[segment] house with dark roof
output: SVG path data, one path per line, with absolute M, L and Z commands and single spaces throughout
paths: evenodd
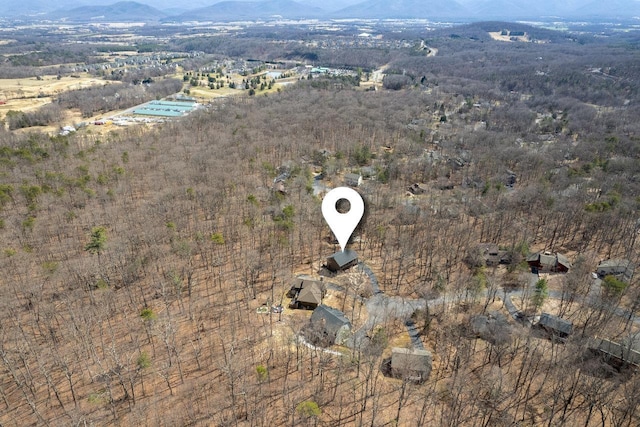
M 498 245 L 494 243 L 479 243 L 479 244 L 468 249 L 465 261 L 472 267 L 478 267 L 483 265 L 488 266 L 496 266 L 500 264 L 510 264 L 512 261 L 512 256 L 507 250 L 500 250 Z
M 362 183 L 363 177 L 359 174 L 351 173 L 347 173 L 344 178 L 346 186 L 347 185 L 353 187 L 359 187 Z
M 533 272 L 567 272 L 571 267 L 571 263 L 566 256 L 559 253 L 554 254 L 547 251 L 537 252 L 530 255 L 526 259 Z
M 500 264 L 501 256 L 498 245 L 493 243 L 479 243 L 478 247 L 483 259 L 484 259 L 485 265 L 490 266 L 494 266 Z
M 351 323 L 341 311 L 323 304 L 320 304 L 313 312 L 310 321 L 312 329 L 319 339 L 328 343 L 342 345 L 348 339 L 351 334 Z
M 323 298 L 326 294 L 326 288 L 324 282 L 321 280 L 315 280 L 303 277 L 297 277 L 292 284 L 290 289 L 287 294 L 288 297 L 292 298 L 289 308 L 305 309 L 312 310 L 322 303 Z
M 542 313 L 539 320 L 536 325 L 541 328 L 545 330 L 551 337 L 556 338 L 564 339 L 570 335 L 572 331 L 572 323 L 568 321 L 557 316 L 552 315 L 548 313 Z
M 622 280 L 630 280 L 633 275 L 634 271 L 634 267 L 632 263 L 628 260 L 624 259 L 609 259 L 601 262 L 598 266 L 596 270 L 597 275 L 602 278 L 608 275 L 612 275 Z
M 339 251 L 327 258 L 326 266 L 329 270 L 333 272 L 344 271 L 358 263 L 358 256 L 356 252 L 347 248 L 345 251 Z
M 424 194 L 427 191 L 417 183 L 415 183 L 408 187 L 408 191 L 413 194 L 416 195 Z
M 391 368 L 391 373 L 394 377 L 406 379 L 416 382 L 422 382 L 428 378 L 432 369 L 432 356 L 429 351 L 421 349 L 412 349 L 392 347 Z

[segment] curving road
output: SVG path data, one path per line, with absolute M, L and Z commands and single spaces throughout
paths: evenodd
M 603 307 L 603 303 L 601 296 L 600 279 L 594 279 L 587 296 L 577 298 L 576 301 L 594 308 L 599 308 Z M 503 303 L 511 316 L 516 320 L 520 320 L 524 317 L 512 301 L 512 297 L 522 297 L 524 293 L 522 290 L 515 290 L 506 293 Z M 635 324 L 640 326 L 640 317 L 635 315 L 633 312 L 617 306 L 608 308 L 617 316 L 629 319 Z M 529 289 L 533 290 L 537 281 L 539 280 L 539 276 L 535 273 L 531 273 L 529 284 Z M 554 299 L 563 299 L 562 291 L 549 290 L 548 297 Z
M 408 299 L 386 296 L 380 289 L 378 281 L 373 272 L 365 263 L 361 262 L 357 265 L 369 278 L 373 293 L 372 297 L 366 300 L 365 305 L 369 314 L 367 321 L 360 329 L 355 332 L 347 344 L 350 348 L 366 346 L 368 339 L 367 333 L 372 330 L 376 325 L 384 323 L 391 317 L 405 319 L 405 325 L 411 339 L 412 346 L 417 349 L 425 349 L 415 323 L 411 320 L 411 316 L 416 310 L 423 309 L 428 305 L 430 309 L 447 302 L 451 301 L 456 297 L 441 297 L 427 301 L 423 299 Z M 523 297 L 524 290 L 514 290 L 504 294 L 503 304 L 514 320 L 519 321 L 525 318 L 521 310 L 516 307 L 512 300 L 513 297 Z M 590 288 L 588 296 L 579 300 L 583 303 L 596 308 L 601 306 L 600 289 L 600 280 L 595 280 Z M 631 319 L 636 325 L 640 326 L 640 317 L 620 307 L 612 308 L 616 316 Z M 538 274 L 531 273 L 529 281 L 529 290 L 533 290 L 539 278 Z M 562 299 L 562 292 L 551 290 L 548 298 Z M 480 296 L 486 296 L 485 290 Z
M 359 262 L 358 268 L 368 276 L 373 295 L 366 300 L 365 304 L 368 314 L 367 320 L 363 326 L 355 332 L 346 344 L 351 348 L 364 348 L 368 343 L 369 337 L 367 336 L 368 332 L 374 329 L 376 325 L 383 324 L 390 318 L 404 319 L 412 344 L 415 348 L 424 349 L 423 344 L 419 336 L 419 332 L 410 317 L 417 310 L 426 308 L 427 303 L 425 299 L 407 299 L 399 297 L 390 297 L 386 295 L 380 290 L 379 283 L 372 270 L 364 262 Z

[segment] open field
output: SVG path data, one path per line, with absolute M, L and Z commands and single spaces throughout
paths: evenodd
M 232 89 L 226 86 L 224 88 L 218 89 L 210 89 L 207 87 L 189 87 L 190 95 L 204 101 L 207 100 L 227 97 L 232 96 L 248 96 L 248 90 L 244 89 Z M 283 82 L 275 84 L 272 89 L 267 89 L 260 91 L 256 91 L 256 95 L 262 95 L 277 92 L 279 87 L 280 88 L 287 85 Z
M 100 86 L 114 83 L 91 76 L 86 73 L 78 73 L 78 77 L 63 76 L 59 79 L 54 75 L 50 75 L 42 76 L 42 81 L 35 78 L 11 79 L 0 79 L 0 100 L 10 100 L 24 98 L 34 98 L 40 96 L 52 96 L 64 91 L 75 90 L 86 88 L 93 86 Z
M 21 79 L 0 79 L 0 101 L 6 102 L 0 106 L 0 119 L 4 118 L 7 112 L 11 110 L 27 112 L 35 110 L 51 102 L 54 97 L 59 94 L 71 90 L 76 90 L 96 86 L 103 86 L 109 84 L 120 84 L 116 82 L 110 82 L 93 77 L 83 73 L 77 78 L 66 76 L 59 79 L 55 76 L 48 75 L 39 80 L 35 78 Z
M 67 91 L 83 89 L 94 86 L 102 86 L 112 84 L 122 84 L 117 81 L 109 81 L 90 76 L 86 73 L 81 73 L 76 77 L 64 76 L 59 79 L 54 75 L 43 76 L 41 80 L 35 78 L 21 79 L 0 79 L 0 101 L 7 102 L 0 105 L 0 120 L 11 110 L 27 112 L 33 111 L 53 101 L 55 96 Z M 261 74 L 246 76 L 238 74 L 232 74 L 224 87 L 217 89 L 211 89 L 207 86 L 185 86 L 190 90 L 190 95 L 196 98 L 201 102 L 232 96 L 248 96 L 248 90 L 240 89 L 243 79 L 258 78 Z M 103 117 L 114 117 L 126 110 L 104 112 L 85 119 L 73 109 L 66 114 L 65 120 L 57 125 L 38 127 L 39 131 L 55 133 L 59 127 L 67 124 L 83 122 L 91 122 Z M 258 90 L 255 94 L 267 94 L 276 92 L 290 82 L 294 82 L 298 79 L 294 76 L 286 79 L 278 79 L 271 89 Z M 180 71 L 172 75 L 172 77 L 181 79 L 184 73 Z M 234 82 L 238 88 L 229 88 L 229 82 Z M 99 132 L 104 134 L 106 127 L 102 127 Z M 207 81 L 202 79 L 203 84 Z
M 493 40 L 501 41 L 506 42 L 516 42 L 514 41 L 523 42 L 530 42 L 531 40 L 529 36 L 530 35 L 524 34 L 526 35 L 516 36 L 504 35 L 499 32 L 489 32 L 489 34 Z

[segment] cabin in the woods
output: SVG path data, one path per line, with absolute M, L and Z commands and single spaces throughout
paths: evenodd
M 351 331 L 351 323 L 341 311 L 323 304 L 315 309 L 311 317 L 310 321 L 313 332 L 320 340 L 328 343 L 341 345 L 350 337 Z
M 412 349 L 392 347 L 391 368 L 391 373 L 394 377 L 401 378 L 417 382 L 421 382 L 425 380 L 429 377 L 432 367 L 432 356 L 429 351 L 421 349 Z
M 329 270 L 333 272 L 344 271 L 358 263 L 358 256 L 356 252 L 347 248 L 345 251 L 339 251 L 327 258 L 326 266 Z
M 572 330 L 572 323 L 569 321 L 553 315 L 548 313 L 542 313 L 538 322 L 537 321 L 537 326 L 545 330 L 551 337 L 563 339 L 567 338 L 571 334 Z
M 322 280 L 315 280 L 303 277 L 297 277 L 286 295 L 291 298 L 290 308 L 304 309 L 313 310 L 322 303 L 322 301 L 326 294 L 326 286 Z
M 571 263 L 566 256 L 559 253 L 553 253 L 546 251 L 541 252 L 537 252 L 528 256 L 527 261 L 533 272 L 561 272 L 566 273 L 571 267 Z

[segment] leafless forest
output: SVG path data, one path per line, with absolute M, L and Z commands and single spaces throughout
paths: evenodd
M 150 127 L 131 127 L 106 134 L 57 136 L 0 130 L 0 423 L 4 426 L 45 425 L 189 425 L 252 426 L 293 425 L 522 426 L 635 426 L 640 424 L 640 379 L 633 366 L 611 366 L 587 347 L 596 335 L 620 342 L 636 340 L 640 290 L 635 276 L 618 289 L 604 289 L 595 303 L 585 303 L 597 263 L 610 257 L 640 261 L 637 239 L 640 225 L 640 54 L 637 41 L 627 34 L 601 38 L 531 29 L 544 43 L 492 42 L 483 24 L 424 33 L 414 32 L 394 37 L 411 40 L 410 47 L 306 48 L 287 44 L 290 33 L 279 44 L 257 32 L 217 50 L 220 55 L 301 61 L 313 54 L 320 65 L 360 68 L 364 75 L 388 64 L 379 90 L 365 90 L 350 80 L 322 77 L 301 81 L 275 94 L 224 99 L 181 120 Z M 344 173 L 361 171 L 364 166 L 371 172 L 359 190 L 366 200 L 367 214 L 351 245 L 376 274 L 385 295 L 443 301 L 412 316 L 425 346 L 433 355 L 433 371 L 423 384 L 384 376 L 381 367 L 392 346 L 407 346 L 404 319 L 390 319 L 368 332 L 376 344 L 360 349 L 338 348 L 340 356 L 306 346 L 297 337 L 310 314 L 285 308 L 284 313 L 258 314 L 257 307 L 280 303 L 296 273 L 317 275 L 321 265 L 337 248 L 322 217 L 316 185 L 341 186 Z M 574 333 L 564 342 L 550 340 L 514 321 L 488 339 L 477 337 L 468 326 L 472 315 L 504 310 L 502 299 L 507 290 L 528 287 L 527 253 L 544 249 L 569 254 L 574 268 L 555 280 L 546 310 L 573 321 Z M 483 268 L 470 261 L 479 242 L 496 243 L 513 257 L 511 265 Z M 334 278 L 348 288 L 340 304 L 356 307 L 356 292 L 347 283 L 359 273 L 351 271 Z M 271 189 L 283 166 L 289 171 L 284 193 Z M 414 48 L 420 38 L 439 51 L 434 57 Z M 175 43 L 186 50 L 200 49 L 195 39 Z M 533 312 L 531 295 L 525 292 L 520 305 Z M 423 191 L 417 196 L 406 190 L 417 182 Z

